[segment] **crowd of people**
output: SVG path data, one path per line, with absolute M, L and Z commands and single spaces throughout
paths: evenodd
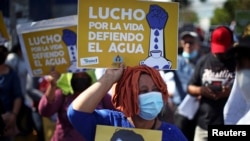
M 87 70 L 83 72 L 73 73 L 66 73 L 61 74 L 52 69 L 49 75 L 41 77 L 31 77 L 27 72 L 20 48 L 20 44 L 14 45 L 11 53 L 5 45 L 0 45 L 0 110 L 1 114 L 0 123 L 1 127 L 0 134 L 0 141 L 17 141 L 17 137 L 26 137 L 36 132 L 36 141 L 45 141 L 45 136 L 42 117 L 46 117 L 50 119 L 55 118 L 55 128 L 53 134 L 50 138 L 51 141 L 68 141 L 72 140 L 87 141 L 94 141 L 97 125 L 106 125 L 118 127 L 146 129 L 162 131 L 162 141 L 208 141 L 208 125 L 245 124 L 249 124 L 250 118 L 249 105 L 250 101 L 249 88 L 250 78 L 250 23 L 245 29 L 244 33 L 236 41 L 234 31 L 227 26 L 221 25 L 217 27 L 212 31 L 208 47 L 203 46 L 203 41 L 199 34 L 195 31 L 183 31 L 179 33 L 180 37 L 177 68 L 176 70 L 158 70 L 144 65 L 132 66 L 126 66 L 122 63 L 118 69 L 106 69 L 96 70 L 95 79 Z M 26 118 L 22 118 L 25 114 Z

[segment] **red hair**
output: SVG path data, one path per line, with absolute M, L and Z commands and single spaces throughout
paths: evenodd
M 164 102 L 167 102 L 168 94 L 167 90 L 167 86 L 163 79 L 162 78 L 158 70 L 155 69 L 144 65 L 143 66 L 141 65 L 142 66 L 128 67 L 125 69 L 121 78 L 116 84 L 114 93 L 112 97 L 112 103 L 116 109 L 122 111 L 125 115 L 126 117 L 130 117 L 134 115 L 138 115 L 139 113 L 138 97 L 139 93 L 139 85 L 138 83 L 140 75 L 143 73 L 149 74 L 153 80 L 153 81 L 162 94 Z

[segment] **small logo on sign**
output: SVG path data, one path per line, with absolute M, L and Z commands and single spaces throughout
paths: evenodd
M 81 65 L 89 65 L 98 64 L 99 62 L 99 61 L 98 57 L 89 57 L 87 58 L 81 58 L 80 61 Z

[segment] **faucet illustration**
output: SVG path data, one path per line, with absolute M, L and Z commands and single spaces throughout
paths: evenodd
M 70 59 L 70 67 L 66 70 L 69 72 L 82 72 L 86 70 L 87 69 L 81 69 L 77 68 L 77 48 L 76 44 L 77 36 L 75 32 L 73 31 L 68 29 L 64 29 L 63 32 L 63 34 L 62 39 L 67 46 Z
M 168 13 L 161 7 L 157 5 L 150 5 L 149 13 L 147 15 L 147 21 L 151 30 L 150 33 L 150 41 L 149 52 L 148 57 L 144 60 L 140 61 L 140 65 L 145 65 L 158 69 L 170 69 L 172 65 L 171 61 L 165 58 L 165 53 L 164 34 L 164 29 L 168 19 Z

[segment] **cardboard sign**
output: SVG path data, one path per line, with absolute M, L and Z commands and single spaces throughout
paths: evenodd
M 10 37 L 7 30 L 3 17 L 2 11 L 0 11 L 0 44 L 1 44 L 5 42 L 10 40 Z
M 17 30 L 22 50 L 26 60 L 28 67 L 29 73 L 33 76 L 40 76 L 49 74 L 52 68 L 61 73 L 70 72 L 77 72 L 86 70 L 84 69 L 79 69 L 76 64 L 77 60 L 77 48 L 76 44 L 77 36 L 77 15 L 72 15 L 74 16 L 70 16 L 46 20 L 35 22 L 20 24 L 17 26 Z
M 179 7 L 178 3 L 153 1 L 118 0 L 108 0 L 104 1 L 96 0 L 78 1 L 78 26 L 77 30 L 78 60 L 77 64 L 79 68 L 110 68 L 117 67 L 122 62 L 129 66 L 146 65 L 153 67 L 160 70 L 176 69 L 177 65 L 178 43 L 178 7 Z
M 127 128 L 117 127 L 111 126 L 97 125 L 95 139 L 95 141 L 161 141 L 162 139 L 162 131 L 158 130 L 141 129 L 135 128 Z

